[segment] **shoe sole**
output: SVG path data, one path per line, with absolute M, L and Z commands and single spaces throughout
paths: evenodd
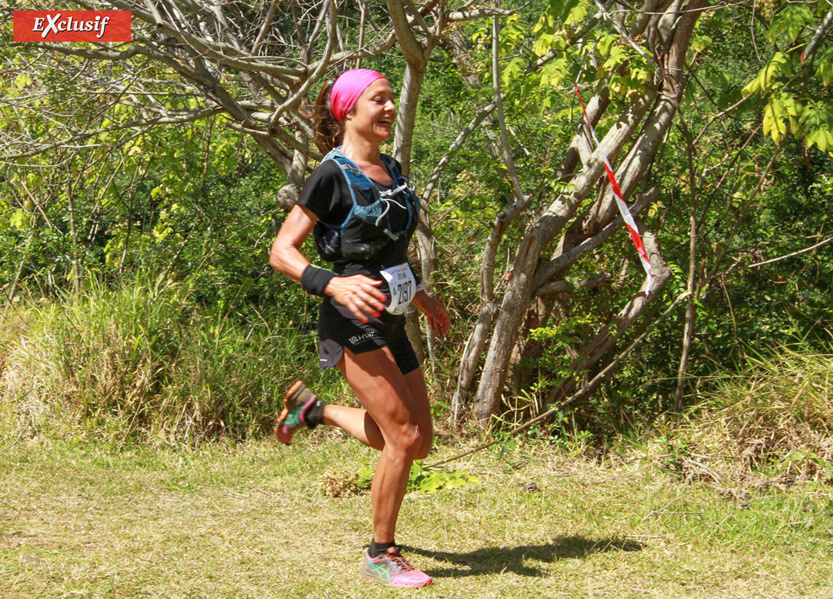
M 302 381 L 298 380 L 293 384 L 287 392 L 284 399 L 284 405 L 286 406 L 291 396 L 300 388 L 305 387 Z
M 367 575 L 360 571 L 359 573 L 361 577 L 367 580 L 379 583 L 389 587 L 398 588 L 409 589 L 424 588 L 431 585 L 434 579 L 429 579 L 426 583 L 419 585 L 414 585 L 398 584 L 386 582 L 376 577 L 371 576 Z
M 291 438 L 285 441 L 281 437 L 279 433 L 280 428 L 288 416 L 289 412 L 288 408 L 284 407 L 280 414 L 278 419 L 274 428 L 274 435 L 278 441 L 286 445 L 290 445 Z M 284 406 L 286 406 L 289 399 L 299 388 L 304 386 L 302 381 L 298 380 L 292 385 L 286 394 L 284 400 Z

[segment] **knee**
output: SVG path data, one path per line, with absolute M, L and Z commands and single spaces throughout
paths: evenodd
M 423 450 L 425 443 L 425 437 L 418 426 L 411 425 L 402 429 L 391 439 L 386 441 L 386 445 L 402 457 L 410 460 L 421 459 L 423 452 L 426 456 L 428 452 Z M 431 441 L 429 437 L 427 444 L 429 450 Z
M 421 432 L 420 436 L 421 442 L 414 457 L 414 458 L 419 460 L 424 459 L 428 456 L 432 447 L 432 434 L 430 430 Z

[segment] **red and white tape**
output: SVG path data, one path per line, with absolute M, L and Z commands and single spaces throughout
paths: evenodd
M 581 104 L 586 123 L 598 150 L 603 160 L 604 167 L 616 201 L 617 206 L 628 230 L 647 276 L 647 286 L 645 291 L 646 297 L 649 293 L 652 284 L 651 265 L 645 250 L 644 245 L 637 226 L 622 196 L 621 190 L 609 160 L 602 149 L 594 128 L 591 123 L 577 84 L 574 84 L 576 94 Z

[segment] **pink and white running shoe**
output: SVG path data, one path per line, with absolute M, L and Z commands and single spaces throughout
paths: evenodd
M 423 572 L 415 568 L 402 556 L 398 547 L 389 547 L 384 555 L 372 559 L 367 553 L 360 569 L 360 575 L 367 579 L 383 583 L 388 586 L 403 588 L 420 588 L 432 584 L 432 578 Z

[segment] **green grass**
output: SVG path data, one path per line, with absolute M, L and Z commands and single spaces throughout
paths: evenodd
M 369 495 L 330 498 L 319 490 L 322 476 L 339 468 L 352 473 L 373 459 L 373 452 L 331 431 L 320 431 L 287 448 L 270 441 L 205 445 L 195 450 L 137 448 L 116 450 L 100 444 L 26 439 L 0 454 L 0 596 L 8 599 L 47 597 L 261 597 L 398 597 L 411 592 L 389 590 L 357 577 L 359 559 L 369 538 Z M 612 597 L 814 597 L 833 597 L 833 494 L 829 486 L 811 483 L 786 489 L 757 490 L 743 501 L 725 497 L 706 484 L 684 482 L 668 468 L 659 443 L 604 457 L 602 463 L 588 461 L 538 443 L 523 446 L 500 461 L 494 452 L 481 452 L 452 465 L 479 478 L 479 483 L 429 494 L 412 491 L 406 498 L 397 535 L 415 564 L 433 575 L 436 584 L 416 593 L 425 597 Z M 435 456 L 449 456 L 460 447 L 446 440 Z
M 140 441 L 161 445 L 195 444 L 222 437 L 240 440 L 269 431 L 285 388 L 300 376 L 316 382 L 319 377 L 312 336 L 298 331 L 290 313 L 279 313 L 278 321 L 200 306 L 188 284 L 138 278 L 110 289 L 94 281 L 78 296 L 67 295 L 60 301 L 32 301 L 0 310 L 0 422 L 28 422 L 35 430 L 67 437 L 104 438 L 124 443 Z
M 370 533 L 369 495 L 361 492 L 376 455 L 336 431 L 321 429 L 286 448 L 266 439 L 286 386 L 300 376 L 340 404 L 352 396 L 336 372 L 317 373 L 309 335 L 298 333 L 291 315 L 278 312 L 277 323 L 204 308 L 195 301 L 186 285 L 142 280 L 110 290 L 97 285 L 60 302 L 34 301 L 0 311 L 0 598 L 177 598 L 398 597 L 404 594 L 358 579 L 357 567 Z M 435 577 L 435 586 L 417 592 L 424 597 L 582 597 L 833 598 L 833 417 L 828 389 L 833 357 L 785 346 L 734 374 L 685 418 L 628 444 L 608 444 L 605 454 L 586 445 L 590 437 L 547 442 L 519 439 L 451 463 L 457 475 L 416 472 L 401 515 L 398 539 L 415 563 Z M 428 462 L 447 458 L 475 439 L 445 436 Z
M 803 346 L 782 345 L 750 361 L 742 371 L 730 374 L 706 397 L 675 425 L 667 440 L 669 459 L 684 478 L 709 482 L 736 496 L 742 496 L 750 488 L 784 487 L 808 482 L 833 484 L 833 403 L 830 396 L 833 355 L 815 353 Z

